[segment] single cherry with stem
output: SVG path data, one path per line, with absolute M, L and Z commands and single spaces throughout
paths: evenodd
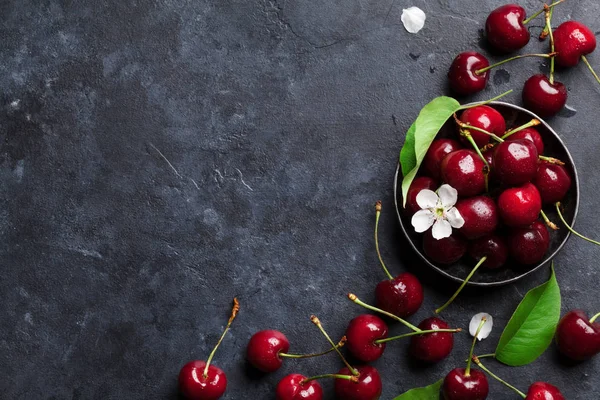
M 385 342 L 379 342 L 379 340 L 387 338 L 388 334 L 388 326 L 382 319 L 377 316 L 370 314 L 362 314 L 352 319 L 348 325 L 345 335 L 347 339 L 347 347 L 351 354 L 358 360 L 366 363 L 374 361 L 381 357 L 386 347 Z
M 535 145 L 532 141 L 521 139 L 523 140 L 508 140 L 496 145 L 493 156 L 493 163 L 495 170 L 495 176 L 503 185 L 512 186 L 521 185 L 532 180 L 536 173 L 539 155 Z
M 594 51 L 596 47 L 596 39 L 594 34 L 587 26 L 580 22 L 576 21 L 567 21 L 559 25 L 553 33 L 555 45 L 555 48 L 558 53 L 555 61 L 560 65 L 566 67 L 572 67 L 577 65 L 580 59 L 584 62 L 595 78 L 600 84 L 600 79 L 588 61 L 586 56 Z
M 479 261 L 485 257 L 486 257 L 481 267 L 488 269 L 496 269 L 501 267 L 506 263 L 508 256 L 508 248 L 503 238 L 498 235 L 495 234 L 477 239 L 471 242 L 468 252 L 471 257 L 477 261 Z
M 323 391 L 321 386 L 316 380 L 330 378 L 358 382 L 357 376 L 342 374 L 325 374 L 309 377 L 308 378 L 300 374 L 294 373 L 286 376 L 279 381 L 276 390 L 276 400 L 321 400 L 323 397 Z
M 495 109 L 487 105 L 481 105 L 466 109 L 460 116 L 460 121 L 465 125 L 479 128 L 487 132 L 485 133 L 477 130 L 470 130 L 467 128 L 460 128 L 469 132 L 479 149 L 489 143 L 491 137 L 486 133 L 488 132 L 500 136 L 506 131 L 506 123 L 504 117 Z M 465 143 L 469 141 L 461 134 L 461 139 Z
M 526 227 L 514 228 L 509 234 L 507 240 L 510 255 L 518 262 L 523 265 L 530 265 L 541 261 L 544 257 L 549 248 L 550 238 L 546 225 L 539 221 L 535 221 L 530 225 Z
M 459 142 L 451 139 L 437 139 L 432 142 L 426 154 L 422 164 L 427 175 L 437 180 L 441 179 L 441 173 L 440 168 L 442 160 L 446 155 L 454 151 L 458 150 L 462 147 Z
M 600 316 L 600 312 L 588 320 L 587 314 L 582 310 L 572 310 L 563 316 L 558 325 L 555 336 L 558 349 L 565 356 L 573 360 L 578 361 L 586 360 L 594 356 L 600 352 L 600 323 L 594 321 Z
M 537 187 L 544 204 L 553 204 L 563 199 L 566 195 L 571 186 L 572 181 L 570 175 L 564 166 L 563 166 L 543 161 L 539 163 L 536 175 L 532 183 Z
M 542 200 L 539 191 L 533 184 L 528 182 L 523 185 L 518 187 L 514 187 L 504 190 L 497 199 L 498 209 L 501 217 L 505 224 L 511 227 L 525 226 L 534 222 L 538 217 L 542 208 Z
M 484 192 L 486 188 L 485 163 L 475 151 L 465 149 L 461 149 L 449 154 L 442 160 L 441 167 L 441 173 L 444 181 L 457 190 L 460 197 L 470 197 Z
M 528 140 L 532 142 L 536 147 L 538 154 L 543 154 L 545 148 L 543 140 L 539 132 L 535 128 L 529 127 L 524 129 L 523 129 L 510 135 L 507 140 Z M 534 120 L 537 121 L 539 124 L 539 120 Z
M 214 400 L 218 399 L 224 394 L 227 384 L 227 380 L 226 375 L 222 369 L 210 364 L 219 346 L 223 340 L 239 310 L 239 303 L 237 298 L 233 298 L 233 305 L 230 317 L 226 326 L 216 345 L 206 361 L 195 360 L 184 365 L 180 371 L 178 379 L 180 392 L 188 399 L 199 400 Z
M 557 211 L 559 217 L 562 222 L 567 228 L 570 232 L 579 237 L 589 242 L 597 245 L 600 246 L 600 242 L 591 239 L 581 234 L 573 229 L 565 220 L 561 210 L 561 204 L 562 203 L 558 202 L 554 204 Z

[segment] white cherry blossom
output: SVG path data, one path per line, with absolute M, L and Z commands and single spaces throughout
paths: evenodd
M 437 240 L 449 237 L 452 233 L 452 228 L 459 229 L 464 225 L 464 220 L 457 209 L 453 206 L 456 204 L 458 196 L 457 190 L 450 185 L 444 184 L 435 192 L 428 189 L 424 189 L 419 192 L 416 198 L 417 203 L 421 209 L 413 215 L 411 222 L 416 232 L 421 233 L 426 231 L 433 226 L 432 231 L 432 236 Z

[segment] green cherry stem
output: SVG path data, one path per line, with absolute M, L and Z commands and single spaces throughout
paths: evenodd
M 470 349 L 469 358 L 467 362 L 467 366 L 465 370 L 465 376 L 468 377 L 470 376 L 473 355 L 474 349 L 477 341 L 478 336 L 481 331 L 487 320 L 485 317 L 483 317 L 475 333 L 473 340 L 472 345 Z
M 448 329 L 426 330 L 422 330 L 418 332 L 411 332 L 404 334 L 383 339 L 379 339 L 374 341 L 374 343 L 379 344 L 401 339 L 418 335 L 441 332 L 456 333 L 462 332 L 462 328 L 458 328 L 454 329 Z
M 223 340 L 238 312 L 240 308 L 238 300 L 234 297 L 233 301 L 233 305 L 230 317 L 226 326 L 223 332 L 216 345 L 213 349 L 208 358 L 203 372 L 203 376 L 205 379 L 208 375 L 208 372 L 210 364 L 219 346 Z
M 599 316 L 600 318 L 600 313 L 599 313 L 595 315 L 590 319 L 589 323 L 590 322 L 591 323 L 595 322 L 595 321 Z
M 561 207 L 561 202 L 556 202 L 555 205 L 558 215 L 560 219 L 570 232 L 583 239 L 589 242 L 600 246 L 600 242 L 591 239 L 581 234 L 573 229 L 565 220 L 562 214 L 560 207 Z
M 480 359 L 483 358 L 493 358 L 497 355 L 494 353 L 487 353 L 489 354 L 485 354 L 477 356 L 476 357 Z
M 504 140 L 498 136 L 481 128 L 475 127 L 471 125 L 465 123 L 461 121 L 460 120 L 455 113 L 453 117 L 454 117 L 456 123 L 461 129 L 462 130 L 471 130 L 483 133 L 489 136 L 493 139 L 498 142 L 503 142 Z
M 439 314 L 449 306 L 456 298 L 482 264 L 487 260 L 487 256 L 480 259 L 473 269 L 465 279 L 457 290 L 452 296 L 444 305 L 439 308 L 435 310 L 435 314 Z
M 485 105 L 498 100 L 513 92 L 513 88 L 503 93 L 488 100 L 483 101 L 474 103 L 469 105 L 464 105 L 459 108 L 459 110 L 463 110 L 476 107 L 478 106 Z
M 485 184 L 485 188 L 486 192 L 489 192 L 489 178 L 490 166 L 489 164 L 483 155 L 481 151 L 472 137 L 472 136 L 468 130 L 461 130 L 460 132 L 461 136 L 465 137 L 473 147 L 478 155 L 485 165 L 484 174 Z
M 553 230 L 559 230 L 558 226 L 550 220 L 546 214 L 542 209 L 540 212 L 540 214 L 548 227 Z
M 482 74 L 491 69 L 504 64 L 518 59 L 530 57 L 553 58 L 556 54 L 553 50 L 551 53 L 545 54 L 527 54 L 515 56 L 511 57 L 507 59 L 488 66 L 475 71 L 475 74 L 478 75 Z
M 582 55 L 581 58 L 593 75 L 598 82 L 599 84 L 600 82 L 600 78 L 594 70 L 590 63 L 585 55 Z
M 558 159 L 551 157 L 539 155 L 538 158 L 547 162 L 553 164 L 564 166 L 565 164 L 564 162 Z
M 545 13 L 546 27 L 548 30 L 548 36 L 549 34 L 551 52 L 554 53 L 555 51 L 555 45 L 553 33 L 551 23 L 552 16 L 552 12 L 549 6 L 545 5 L 544 8 Z M 554 80 L 555 60 L 553 56 L 550 60 L 550 64 L 549 81 L 551 85 L 554 84 Z
M 323 327 L 318 317 L 313 314 L 310 318 L 312 323 L 316 325 L 337 353 L 345 365 L 351 373 L 355 376 L 359 376 L 359 371 L 352 367 L 348 362 L 334 343 Z
M 321 374 L 323 375 L 318 375 L 314 376 L 304 379 L 300 382 L 300 385 L 303 385 L 311 381 L 320 379 L 329 378 L 348 380 L 357 383 L 358 381 L 358 377 L 356 376 L 337 374 Z
M 484 366 L 480 361 L 478 357 L 473 357 L 472 359 L 478 366 L 480 368 L 484 371 L 489 375 L 498 381 L 511 389 L 520 395 L 524 398 L 526 398 L 526 395 L 521 391 L 500 378 Z
M 411 324 L 405 320 L 393 314 L 363 302 L 353 293 L 348 293 L 347 297 L 356 304 L 361 306 L 372 311 L 385 315 L 402 323 L 407 327 L 415 332 L 422 332 L 421 329 Z
M 317 357 L 325 355 L 335 351 L 335 348 L 331 348 L 325 351 L 319 353 L 303 354 L 297 354 L 279 353 L 277 354 L 281 357 L 293 359 L 300 359 Z M 343 336 L 336 346 L 338 348 L 340 348 L 344 346 L 347 340 L 346 336 Z
M 545 8 L 547 8 L 545 6 L 544 8 L 531 15 L 531 16 L 523 21 L 524 26 L 525 25 L 529 23 L 532 20 L 536 18 L 540 15 L 545 12 Z M 552 9 L 557 5 L 558 5 L 566 0 L 560 0 L 556 2 L 555 2 L 548 6 L 546 6 L 551 9 Z
M 376 251 L 382 268 L 387 276 L 388 276 L 389 280 L 393 280 L 393 276 L 391 275 L 384 262 L 381 255 L 379 246 L 378 235 L 378 229 L 379 223 L 382 207 L 381 201 L 377 201 L 375 205 L 376 212 L 375 223 L 375 229 L 374 234 Z
M 541 122 L 537 119 L 532 119 L 532 120 L 525 124 L 518 127 L 512 129 L 506 132 L 505 133 L 502 137 L 502 139 L 506 139 L 507 138 L 513 134 L 528 128 L 531 127 L 536 126 L 541 124 Z

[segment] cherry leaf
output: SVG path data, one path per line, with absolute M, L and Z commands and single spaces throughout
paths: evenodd
M 444 380 L 440 380 L 426 387 L 412 389 L 394 398 L 393 400 L 440 400 L 440 391 L 443 381 Z

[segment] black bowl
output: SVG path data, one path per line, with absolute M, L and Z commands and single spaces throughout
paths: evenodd
M 536 118 L 542 122 L 536 127 L 544 139 L 545 150 L 544 155 L 557 158 L 565 162 L 572 178 L 572 186 L 562 203 L 564 207 L 563 217 L 572 226 L 576 218 L 579 202 L 579 182 L 577 172 L 572 158 L 567 148 L 559 136 L 546 122 L 526 109 L 508 103 L 496 102 L 489 103 L 506 118 L 507 127 L 518 126 Z M 553 205 L 548 205 L 543 208 L 549 218 L 561 228 L 557 231 L 550 231 L 550 246 L 545 258 L 539 263 L 532 265 L 520 265 L 509 259 L 507 266 L 497 270 L 480 269 L 467 284 L 474 286 L 496 286 L 508 284 L 524 277 L 545 265 L 562 249 L 571 234 L 562 224 Z M 422 251 L 422 235 L 415 232 L 409 217 L 402 211 L 402 194 L 400 190 L 402 179 L 399 164 L 395 176 L 394 184 L 395 206 L 402 230 L 413 248 L 420 256 L 424 263 L 446 277 L 458 282 L 462 282 L 474 267 L 475 261 L 466 256 L 454 264 L 446 265 L 437 264 L 428 259 Z M 451 118 L 440 131 L 437 138 L 457 138 L 455 123 Z

